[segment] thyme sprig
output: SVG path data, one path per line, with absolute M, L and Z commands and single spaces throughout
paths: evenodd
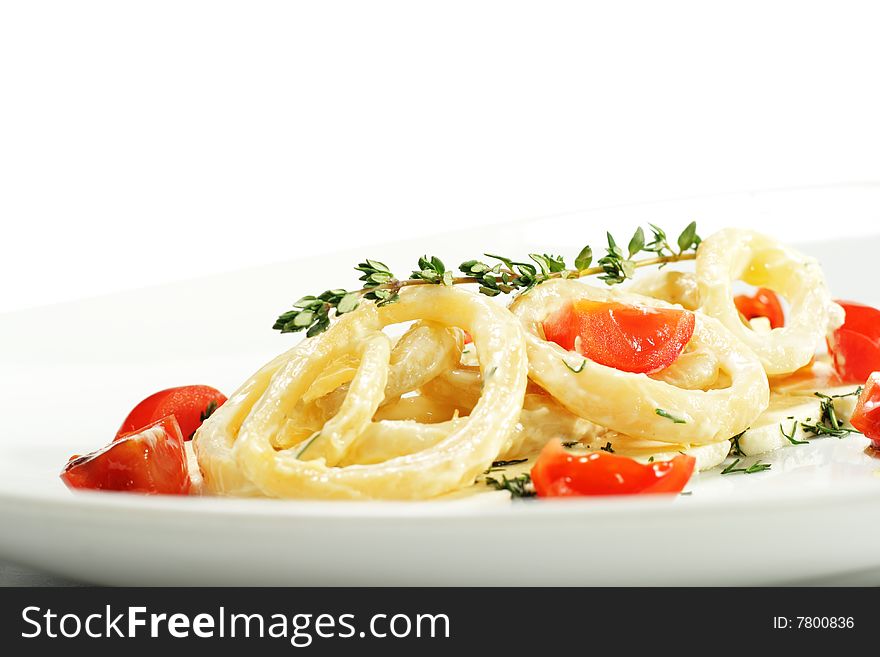
M 366 259 L 354 268 L 361 273 L 362 288 L 357 290 L 331 289 L 316 295 L 305 296 L 296 301 L 291 309 L 278 316 L 272 328 L 283 333 L 306 331 L 307 337 L 312 337 L 328 329 L 333 318 L 355 310 L 362 299 L 373 301 L 380 306 L 398 301 L 401 288 L 417 285 L 445 285 L 476 284 L 480 293 L 492 297 L 502 294 L 523 293 L 548 280 L 559 278 L 577 278 L 596 275 L 608 285 L 615 285 L 632 278 L 637 268 L 694 259 L 701 240 L 696 231 L 696 222 L 691 222 L 676 239 L 677 249 L 672 246 L 664 230 L 649 223 L 652 239 L 647 242 L 644 230 L 640 226 L 630 239 L 625 251 L 608 232 L 606 253 L 593 265 L 593 249 L 588 245 L 583 247 L 575 258 L 573 268 L 569 268 L 562 256 L 536 253 L 527 254 L 530 262 L 515 260 L 504 255 L 484 254 L 490 262 L 474 259 L 461 263 L 459 269 L 463 276 L 455 276 L 438 257 L 423 255 L 408 279 L 400 280 L 382 261 Z M 636 260 L 639 253 L 648 253 L 654 257 Z
M 429 257 L 426 254 L 419 259 L 418 263 L 419 269 L 412 272 L 410 280 L 422 280 L 428 283 L 435 284 L 452 285 L 454 277 L 453 272 L 446 269 L 444 264 L 440 259 L 435 256 Z

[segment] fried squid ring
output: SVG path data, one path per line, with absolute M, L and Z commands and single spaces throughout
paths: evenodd
M 701 243 L 697 252 L 696 275 L 702 312 L 719 320 L 737 337 L 756 353 L 769 376 L 793 372 L 808 363 L 827 332 L 841 325 L 843 321 L 843 310 L 831 300 L 822 271 L 817 261 L 754 231 L 729 228 L 716 232 Z M 744 324 L 734 304 L 731 285 L 738 279 L 752 285 L 770 288 L 782 294 L 789 301 L 790 309 L 784 326 L 765 332 L 757 332 Z
M 519 418 L 526 387 L 527 362 L 524 336 L 518 321 L 502 307 L 477 294 L 450 287 L 428 286 L 404 290 L 398 302 L 379 309 L 368 302 L 341 318 L 325 333 L 305 341 L 258 372 L 204 423 L 195 436 L 194 445 L 207 491 L 219 494 L 256 494 L 285 498 L 382 499 L 418 499 L 434 497 L 469 484 L 490 465 L 509 438 Z M 345 464 L 362 437 L 385 429 L 404 430 L 399 424 L 385 427 L 371 420 L 385 395 L 391 344 L 381 331 L 383 326 L 418 319 L 456 325 L 470 332 L 481 357 L 482 394 L 468 417 L 457 420 L 437 442 L 427 440 L 420 451 L 391 456 L 382 462 Z M 293 447 L 279 450 L 273 444 L 273 437 L 283 428 L 286 412 L 295 407 L 311 385 L 331 362 L 356 348 L 360 350 L 359 368 L 337 413 L 324 426 L 318 434 Z M 403 440 L 412 445 L 411 436 L 403 435 Z M 438 429 L 441 425 L 427 425 L 429 431 Z
M 509 308 L 525 324 L 530 377 L 570 411 L 597 424 L 633 437 L 669 443 L 696 445 L 723 441 L 743 430 L 766 408 L 769 398 L 769 387 L 766 375 L 756 356 L 717 321 L 700 313 L 695 313 L 695 328 L 690 344 L 699 350 L 705 349 L 713 354 L 731 384 L 726 388 L 706 390 L 682 389 L 643 374 L 630 373 L 601 365 L 542 338 L 541 322 L 564 304 L 577 299 L 660 307 L 671 307 L 663 301 L 609 289 L 602 289 L 573 280 L 554 280 L 543 283 L 517 299 Z M 677 423 L 656 413 L 658 408 L 683 421 Z

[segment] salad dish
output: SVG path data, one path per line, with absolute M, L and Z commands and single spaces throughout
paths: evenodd
M 398 277 L 380 260 L 359 262 L 360 288 L 332 289 L 303 297 L 276 318 L 275 330 L 303 336 L 226 396 L 211 386 L 175 386 L 149 396 L 129 411 L 112 440 L 93 452 L 72 457 L 60 473 L 68 488 L 136 493 L 314 500 L 438 500 L 485 494 L 540 498 L 687 494 L 688 483 L 708 471 L 726 475 L 759 475 L 773 466 L 762 459 L 777 449 L 808 449 L 816 439 L 840 440 L 863 434 L 867 451 L 880 444 L 880 309 L 833 297 L 817 260 L 752 229 L 726 228 L 701 238 L 694 222 L 672 235 L 652 223 L 619 242 L 610 233 L 601 250 L 578 245 L 569 257 L 534 252 L 522 258 L 486 254 L 451 269 L 437 256 L 423 255 L 409 277 Z

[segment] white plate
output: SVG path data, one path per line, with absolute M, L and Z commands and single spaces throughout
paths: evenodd
M 56 475 L 69 455 L 105 444 L 131 405 L 156 389 L 187 383 L 211 383 L 228 391 L 295 339 L 269 330 L 273 319 L 290 301 L 320 285 L 353 285 L 352 264 L 368 255 L 404 272 L 426 248 L 423 243 L 402 243 L 310 261 L 295 262 L 5 316 L 0 319 L 0 556 L 81 580 L 113 584 L 766 584 L 799 582 L 880 583 L 880 462 L 865 454 L 865 438 L 821 439 L 771 454 L 772 471 L 748 476 L 699 475 L 689 486 L 694 494 L 670 500 L 637 498 L 509 502 L 503 492 L 459 501 L 416 503 L 339 503 L 193 498 L 151 498 L 124 494 L 68 492 Z M 715 197 L 594 211 L 513 224 L 432 239 L 428 250 L 455 264 L 482 251 L 576 253 L 587 240 L 599 248 L 606 227 L 623 235 L 646 220 L 675 229 L 696 218 L 704 235 L 723 225 L 750 225 L 764 229 L 821 257 L 835 295 L 880 304 L 873 274 L 880 238 L 869 226 L 880 226 L 880 186 L 865 185 Z

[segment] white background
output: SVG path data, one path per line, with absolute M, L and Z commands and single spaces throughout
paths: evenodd
M 0 7 L 0 311 L 49 303 L 438 231 L 621 203 L 748 189 L 880 179 L 880 16 L 870 2 L 620 2 L 600 4 L 551 2 L 173 2 L 5 2 Z M 828 231 L 833 233 L 847 217 L 828 216 Z

